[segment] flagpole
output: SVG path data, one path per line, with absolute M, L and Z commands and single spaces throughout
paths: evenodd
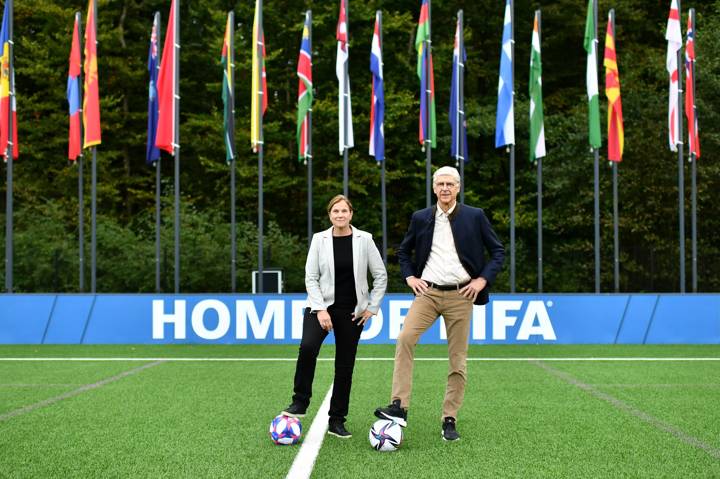
M 432 155 L 432 137 L 431 114 L 432 91 L 430 83 L 431 73 L 430 67 L 431 51 L 431 0 L 427 0 L 428 10 L 428 35 L 425 44 L 426 59 L 424 67 L 425 68 L 426 90 L 424 93 L 426 96 L 426 107 L 425 116 L 426 124 L 425 139 L 426 161 L 426 207 L 430 207 L 431 203 L 431 179 L 432 175 L 431 171 Z
M 97 259 L 97 224 L 96 220 L 97 200 L 97 148 L 94 144 L 91 149 L 92 153 L 91 174 L 91 293 L 96 293 L 96 277 L 97 269 L 96 265 Z M 93 37 L 95 38 L 95 51 L 97 51 L 97 1 L 93 0 L 93 27 L 95 30 Z
M 692 250 L 692 291 L 697 294 L 697 183 L 696 178 L 697 156 L 691 150 L 690 154 L 691 166 L 691 238 L 692 242 L 691 246 Z M 688 67 L 691 69 L 693 97 L 693 122 L 697 117 L 695 99 L 696 95 L 695 82 L 695 61 L 693 60 Z M 689 16 L 691 24 L 691 28 L 694 34 L 696 27 L 695 23 L 696 19 L 695 14 L 695 8 L 689 9 Z M 695 138 L 699 137 L 699 133 L 695 130 Z
M 155 210 L 156 229 L 155 236 L 155 289 L 158 294 L 161 290 L 161 155 L 158 155 L 155 165 Z M 157 49 L 157 57 L 161 59 L 161 18 L 158 10 L 154 16 L 154 20 Z M 154 67 L 159 70 L 159 61 Z
M 510 230 L 511 253 L 510 264 L 510 292 L 514 294 L 516 290 L 515 237 L 515 146 L 514 139 L 510 146 L 510 221 L 511 219 Z M 512 97 L 511 101 L 513 106 L 510 110 L 514 112 L 514 67 L 515 63 L 514 32 L 514 1 L 510 0 L 511 18 L 511 59 L 512 81 L 511 85 Z
M 9 64 L 8 68 L 9 82 L 9 95 L 7 143 L 5 154 L 5 159 L 7 166 L 6 207 L 6 235 L 5 282 L 6 290 L 9 294 L 13 292 L 13 164 L 14 160 L 13 155 L 14 151 L 13 138 L 13 103 L 15 94 L 14 85 L 13 36 L 13 5 L 12 0 L 6 0 L 9 4 L 8 11 L 8 44 Z
M 236 160 L 234 154 L 230 161 L 231 197 L 231 292 L 236 293 L 236 278 L 237 274 L 236 270 L 237 258 L 236 231 Z M 233 118 L 235 114 L 235 103 L 234 99 L 235 95 L 234 54 L 234 11 L 230 11 L 228 14 L 229 31 L 230 35 L 229 42 L 229 50 L 227 60 L 230 66 L 230 79 L 231 90 L 228 100 L 232 102 L 231 110 Z M 234 121 L 230 123 L 234 129 Z M 234 141 L 234 131 L 232 137 Z
M 458 163 L 461 181 L 460 198 L 460 202 L 464 204 L 465 181 L 464 180 L 464 166 L 467 153 L 464 149 L 465 145 L 464 137 L 465 129 L 464 94 L 464 39 L 463 10 L 459 10 L 457 14 L 459 26 L 458 43 L 458 65 L 457 69 L 458 89 L 458 99 L 456 125 L 457 136 L 456 141 L 456 151 L 459 157 Z
M 349 0 L 341 0 L 345 2 L 345 20 L 347 40 L 347 56 L 344 63 L 344 95 L 343 99 L 344 111 L 343 121 L 344 127 L 344 138 L 343 161 L 343 193 L 347 198 L 349 193 L 348 137 L 348 131 L 349 101 L 348 103 L 349 95 L 349 42 Z
M 599 148 L 593 148 L 594 158 L 594 239 L 595 261 L 595 292 L 600 293 L 601 286 L 600 275 L 600 230 L 599 177 L 600 173 L 599 160 Z M 595 60 L 597 66 L 599 57 L 597 54 L 598 46 L 597 34 L 598 28 L 597 24 L 598 16 L 598 9 L 597 0 L 593 0 L 593 9 L 594 35 L 593 44 L 595 52 Z
M 313 227 L 312 223 L 313 213 L 313 180 L 312 161 L 313 157 L 312 148 L 312 103 L 307 114 L 307 152 L 306 156 L 307 172 L 307 236 L 308 248 L 310 246 L 313 234 Z M 312 10 L 307 10 L 306 14 L 308 27 L 309 39 L 309 47 L 311 59 L 311 67 L 312 65 Z
M 543 293 L 543 266 L 542 262 L 543 250 L 543 233 L 542 226 L 543 222 L 542 215 L 542 199 L 543 195 L 542 184 L 542 157 L 536 158 L 537 168 L 537 225 L 538 258 L 537 260 L 538 292 Z M 541 11 L 539 8 L 535 13 L 537 21 L 538 42 L 541 46 L 541 41 L 542 37 L 541 33 L 542 29 L 541 20 Z M 536 145 L 531 144 L 529 148 L 536 148 Z
M 179 127 L 180 123 L 179 118 L 180 101 L 179 88 L 180 63 L 179 59 L 180 49 L 180 0 L 175 0 L 176 2 L 173 18 L 174 42 L 174 53 L 173 57 L 174 63 L 174 85 L 173 89 L 174 95 L 174 189 L 175 225 L 174 226 L 174 288 L 175 294 L 180 293 L 180 138 Z
M 256 40 L 257 60 L 261 64 L 257 65 L 258 85 L 257 102 L 258 106 L 257 110 L 258 140 L 257 151 L 258 149 L 258 185 L 259 189 L 258 208 L 258 271 L 257 292 L 262 294 L 264 290 L 263 250 L 264 212 L 263 168 L 264 146 L 263 121 L 263 93 L 262 70 L 264 39 L 263 17 L 262 10 L 262 0 L 258 0 L 258 36 Z
M 83 192 L 84 188 L 83 167 L 83 162 L 84 154 L 81 146 L 77 160 L 78 174 L 78 210 L 79 232 L 79 292 L 84 292 L 84 276 L 85 261 L 84 254 L 84 197 Z M 83 129 L 83 120 L 82 122 L 83 111 L 82 88 L 78 87 L 79 114 L 80 118 L 79 125 L 79 136 L 82 147 Z M 78 27 L 78 41 L 84 38 L 82 31 L 81 12 L 77 11 L 75 15 L 75 22 Z M 82 74 L 83 76 L 83 69 L 79 67 L 78 84 L 83 86 Z M 80 48 L 81 55 L 84 49 Z
M 678 178 L 679 222 L 680 270 L 680 292 L 685 294 L 686 290 L 685 285 L 686 281 L 685 274 L 685 215 L 684 211 L 685 207 L 684 194 L 684 169 L 683 158 L 684 154 L 683 147 L 683 130 L 682 113 L 681 115 L 683 100 L 682 75 L 682 47 L 677 50 L 678 96 L 677 104 L 678 134 L 677 140 L 678 158 Z M 678 19 L 681 19 L 681 0 L 677 0 L 678 8 Z
M 382 255 L 385 265 L 387 265 L 387 205 L 386 196 L 385 157 L 381 162 L 381 198 L 382 220 Z M 383 41 L 382 18 L 382 10 L 377 10 L 376 14 L 377 14 L 379 30 L 378 34 L 381 47 L 384 45 Z

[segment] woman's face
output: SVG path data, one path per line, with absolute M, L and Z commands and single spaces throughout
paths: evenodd
M 344 229 L 349 227 L 353 214 L 348 205 L 343 199 L 334 204 L 331 209 L 329 213 L 329 217 L 332 224 L 335 228 L 340 229 Z

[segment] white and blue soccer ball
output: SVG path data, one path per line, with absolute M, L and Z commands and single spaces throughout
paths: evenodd
M 270 425 L 269 432 L 271 438 L 274 443 L 278 445 L 293 445 L 298 443 L 302 434 L 302 426 L 299 419 L 281 414 L 273 419 Z
M 402 427 L 397 423 L 391 420 L 385 419 L 380 419 L 374 423 L 369 432 L 369 440 L 371 445 L 375 450 L 380 451 L 388 452 L 397 450 L 402 442 L 403 436 Z

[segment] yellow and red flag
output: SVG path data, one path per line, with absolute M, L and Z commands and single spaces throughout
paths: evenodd
M 5 4 L 1 30 L 0 31 L 0 46 L 2 50 L 0 73 L 0 155 L 7 157 L 9 120 L 9 110 L 12 105 L 12 124 L 13 150 L 12 155 L 15 160 L 18 156 L 17 127 L 15 98 L 10 91 L 10 81 L 11 75 L 14 81 L 14 70 L 11 72 L 10 43 L 11 42 L 9 24 L 11 15 L 12 1 L 7 0 Z
M 84 88 L 83 111 L 84 141 L 83 147 L 86 148 L 97 145 L 101 143 L 101 133 L 100 110 L 98 79 L 98 73 L 96 31 L 96 0 L 89 0 L 85 34 L 85 45 L 84 52 L 85 56 L 84 69 Z
M 608 158 L 610 161 L 621 162 L 622 158 L 624 146 L 624 131 L 620 87 L 619 72 L 617 64 L 617 58 L 615 46 L 615 36 L 614 25 L 609 18 L 605 41 L 604 65 L 606 70 L 605 81 L 605 91 L 608 102 Z
M 252 56 L 251 105 L 251 144 L 253 151 L 257 152 L 263 141 L 263 137 L 261 123 L 261 119 L 264 115 L 267 109 L 268 102 L 267 93 L 267 83 L 265 65 L 266 52 L 265 47 L 264 29 L 262 19 L 262 0 L 256 0 L 252 37 L 252 45 L 253 49 Z M 257 98 L 262 93 L 262 99 Z

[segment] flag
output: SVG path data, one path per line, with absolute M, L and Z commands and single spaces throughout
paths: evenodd
M 415 45 L 417 52 L 417 74 L 420 80 L 420 107 L 419 130 L 419 141 L 422 146 L 426 141 L 430 142 L 432 148 L 435 148 L 437 143 L 436 127 L 435 104 L 434 72 L 433 68 L 432 55 L 429 47 L 430 43 L 430 31 L 429 0 L 422 0 L 420 15 L 415 41 Z M 430 103 L 428 107 L 428 92 L 430 99 Z
M 159 13 L 154 20 L 152 28 L 148 58 L 149 85 L 148 90 L 148 124 L 146 154 L 146 163 L 151 164 L 157 161 L 160 157 L 160 151 L 155 144 L 156 138 L 158 119 L 158 96 L 157 92 L 158 70 L 158 40 L 159 28 L 158 21 Z
M 339 18 L 336 33 L 337 44 L 336 65 L 336 74 L 339 86 L 338 90 L 339 116 L 339 150 L 342 155 L 345 149 L 354 147 L 354 137 L 352 121 L 352 111 L 349 74 L 346 74 L 349 57 L 347 18 L 346 0 L 341 0 Z M 345 132 L 345 123 L 347 123 L 347 132 Z M 347 105 L 344 103 L 347 98 Z
M 605 91 L 608 102 L 608 134 L 607 138 L 608 148 L 608 160 L 618 162 L 622 160 L 624 144 L 624 131 L 620 87 L 619 72 L 617 64 L 617 58 L 615 46 L 615 33 L 609 17 L 607 28 L 605 41 L 604 64 L 606 70 L 605 81 Z
M 692 22 L 692 18 L 689 14 L 688 19 L 687 35 L 685 51 L 686 84 L 685 91 L 685 110 L 688 126 L 689 153 L 694 154 L 696 158 L 700 158 L 700 151 L 697 114 L 695 100 L 695 76 L 695 61 L 694 38 L 694 32 Z
M 266 50 L 265 47 L 264 30 L 261 19 L 261 11 L 262 5 L 260 0 L 256 0 L 255 13 L 253 25 L 252 43 L 253 47 L 252 58 L 251 121 L 251 144 L 253 151 L 257 151 L 258 147 L 262 144 L 262 133 L 260 125 L 261 115 L 264 116 L 267 109 L 267 85 L 265 65 Z M 262 94 L 262 111 L 260 111 L 258 100 L 258 94 Z M 259 55 L 259 46 L 263 52 Z M 261 82 L 258 77 L 261 71 Z
M 311 17 L 307 12 L 302 35 L 301 45 L 298 60 L 297 74 L 298 78 L 298 96 L 297 129 L 298 159 L 302 160 L 310 157 L 310 148 L 309 113 L 312 107 L 313 97 L 312 70 L 312 58 L 310 33 L 311 29 Z
M 529 151 L 530 161 L 533 162 L 546 155 L 545 140 L 543 103 L 542 94 L 542 75 L 541 52 L 538 17 L 536 12 L 534 23 L 531 44 L 530 73 L 529 87 L 530 109 L 530 144 Z
M 17 127 L 16 112 L 16 105 L 14 93 L 11 99 L 10 82 L 10 74 L 12 74 L 12 82 L 14 86 L 14 69 L 10 71 L 10 41 L 11 43 L 9 24 L 11 13 L 12 0 L 6 0 L 3 17 L 2 26 L 0 30 L 0 43 L 2 46 L 2 53 L 0 73 L 0 155 L 7 157 L 8 134 L 9 124 L 8 112 L 10 107 L 12 107 L 12 117 L 13 149 L 12 156 L 14 160 L 18 157 Z
M 79 17 L 75 17 L 69 60 L 69 68 L 66 95 L 69 106 L 68 159 L 74 161 L 81 155 L 82 146 L 81 131 L 80 104 L 80 92 L 79 77 L 81 72 L 82 64 L 80 49 L 79 30 Z
M 84 48 L 85 59 L 84 68 L 84 91 L 83 106 L 84 148 L 86 148 L 100 144 L 101 140 L 100 105 L 99 96 L 97 53 L 96 30 L 96 0 L 89 0 L 85 33 L 84 37 L 85 41 Z
M 512 14 L 510 0 L 506 0 L 500 66 L 500 72 L 498 88 L 498 95 L 496 125 L 495 146 L 499 147 L 515 143 L 514 133 L 513 78 L 512 63 L 513 65 L 512 50 Z
M 672 0 L 671 7 L 668 19 L 665 38 L 668 42 L 666 62 L 666 66 L 669 76 L 669 99 L 668 120 L 669 146 L 671 151 L 677 151 L 677 145 L 680 141 L 679 135 L 680 117 L 680 113 L 678 108 L 679 88 L 679 72 L 677 60 L 678 53 L 681 48 L 682 40 L 680 21 L 680 16 L 677 5 L 677 0 Z
M 221 63 L 223 67 L 223 79 L 222 96 L 224 108 L 224 138 L 226 150 L 226 160 L 229 164 L 235 157 L 235 133 L 234 110 L 234 87 L 232 71 L 234 58 L 233 51 L 233 44 L 231 36 L 233 31 L 233 26 L 231 22 L 231 15 L 229 14 L 227 19 L 224 40 L 221 55 Z
M 451 128 L 451 135 L 450 156 L 458 160 L 469 161 L 467 145 L 467 127 L 464 114 L 464 97 L 460 95 L 460 81 L 464 72 L 464 66 L 467 58 L 465 49 L 463 44 L 462 53 L 462 58 L 460 51 L 460 21 L 458 20 L 456 26 L 455 39 L 453 53 L 452 75 L 449 114 L 449 120 Z M 462 112 L 462 120 L 460 113 Z
M 370 131 L 369 154 L 374 157 L 379 162 L 384 160 L 384 93 L 383 74 L 382 51 L 379 13 L 376 13 L 376 19 L 373 37 L 372 38 L 370 62 L 370 70 L 372 73 L 372 87 L 371 100 L 370 123 Z
M 176 73 L 175 62 L 177 61 L 175 49 L 175 14 L 175 0 L 172 0 L 169 14 L 165 40 L 163 48 L 157 85 L 158 93 L 158 106 L 159 114 L 155 145 L 170 154 L 174 154 L 175 143 L 177 136 L 176 132 L 177 126 L 175 121 L 176 95 Z
M 595 24 L 593 4 L 593 0 L 588 0 L 588 4 L 585 33 L 584 38 L 584 47 L 587 53 L 586 72 L 586 83 L 588 102 L 589 145 L 593 148 L 599 148 L 601 144 L 599 101 L 598 74 L 597 73 L 597 42 L 595 36 Z

